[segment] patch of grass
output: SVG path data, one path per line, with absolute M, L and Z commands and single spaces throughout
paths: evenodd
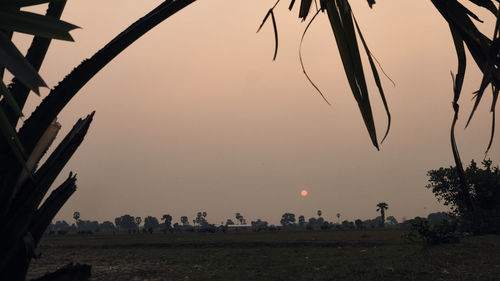
M 248 232 L 204 234 L 196 233 L 115 235 L 109 234 L 82 236 L 77 235 L 57 236 L 46 236 L 39 247 L 43 257 L 33 262 L 28 277 L 36 277 L 72 261 L 92 264 L 92 280 L 347 280 L 498 280 L 500 273 L 500 236 L 466 237 L 462 243 L 442 245 L 424 249 L 419 242 L 409 243 L 402 238 L 403 230 L 379 230 L 375 231 L 275 232 L 259 233 Z

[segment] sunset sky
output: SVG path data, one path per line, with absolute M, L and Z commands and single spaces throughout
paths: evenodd
M 303 43 L 303 57 L 310 76 L 323 91 L 332 105 L 327 105 L 303 76 L 298 57 L 299 41 L 306 24 L 298 19 L 298 2 L 292 12 L 287 11 L 289 1 L 282 1 L 276 9 L 279 38 L 278 60 L 272 62 L 274 39 L 270 21 L 257 35 L 256 30 L 268 9 L 274 4 L 273 0 L 246 1 L 240 0 L 199 0 L 161 24 L 122 53 L 81 90 L 58 118 L 63 127 L 58 137 L 59 141 L 78 119 L 96 109 L 94 121 L 84 142 L 61 174 L 59 182 L 72 170 L 78 174 L 77 190 L 55 219 L 71 221 L 73 212 L 79 210 L 82 219 L 104 221 L 126 214 L 141 216 L 171 214 L 176 222 L 183 215 L 193 218 L 197 211 L 206 211 L 208 222 L 219 224 L 239 212 L 249 221 L 259 218 L 276 224 L 285 211 L 312 218 L 320 208 L 326 220 L 336 221 L 336 213 L 349 220 L 375 218 L 377 202 L 385 201 L 390 206 L 385 215 L 402 219 L 445 209 L 426 187 L 428 170 L 454 164 L 449 142 L 449 129 L 452 118 L 452 84 L 450 71 L 456 72 L 456 56 L 447 25 L 429 1 L 395 1 L 379 0 L 371 10 L 365 0 L 352 0 L 351 5 L 371 50 L 395 83 L 396 88 L 383 76 L 383 82 L 393 118 L 391 132 L 379 151 L 372 146 L 346 79 L 329 22 L 322 13 L 312 25 Z M 82 27 L 71 32 L 76 42 L 54 41 L 40 73 L 52 88 L 83 59 L 92 55 L 122 30 L 161 2 L 149 0 L 69 0 L 63 19 Z M 458 143 L 464 162 L 482 161 L 489 138 L 491 119 L 489 112 L 491 96 L 488 92 L 469 128 L 462 130 L 472 106 L 470 99 L 480 83 L 481 75 L 473 61 L 469 60 L 457 133 Z M 383 135 L 387 120 L 371 74 L 367 72 L 379 138 Z M 498 164 L 498 136 L 488 155 Z M 41 99 L 34 95 L 24 113 L 28 114 Z M 27 45 L 29 37 L 18 35 L 16 40 L 21 48 Z M 492 34 L 491 18 L 485 33 Z M 488 13 L 477 13 L 488 20 Z M 303 189 L 309 192 L 305 197 L 300 194 Z

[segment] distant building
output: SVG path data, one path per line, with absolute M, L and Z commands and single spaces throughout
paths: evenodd
M 247 224 L 243 224 L 241 225 L 227 225 L 228 232 L 229 231 L 235 231 L 248 230 L 252 230 L 252 226 Z

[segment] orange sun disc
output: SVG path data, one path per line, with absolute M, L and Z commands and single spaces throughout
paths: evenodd
M 300 194 L 303 198 L 304 197 L 308 195 L 308 191 L 304 189 L 302 190 L 301 190 Z

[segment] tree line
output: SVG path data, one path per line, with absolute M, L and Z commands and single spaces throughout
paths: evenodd
M 439 201 L 450 208 L 450 213 L 441 212 L 430 214 L 425 223 L 438 222 L 445 218 L 451 219 L 448 224 L 442 227 L 451 229 L 446 232 L 463 232 L 475 234 L 500 233 L 500 168 L 494 165 L 490 159 L 484 159 L 479 166 L 474 160 L 464 169 L 468 185 L 468 197 L 464 196 L 460 189 L 461 183 L 456 167 L 451 166 L 428 171 L 429 183 L 426 187 L 431 190 Z M 341 214 L 337 213 L 335 222 L 326 221 L 323 217 L 321 209 L 317 211 L 317 217 L 306 218 L 302 215 L 297 216 L 289 212 L 284 213 L 280 220 L 280 224 L 276 226 L 260 219 L 247 224 L 246 219 L 239 213 L 217 226 L 208 222 L 206 212 L 198 212 L 191 222 L 187 216 L 180 216 L 180 222 L 173 223 L 171 215 L 166 214 L 162 216 L 161 223 L 157 218 L 150 216 L 144 218 L 144 223 L 141 228 L 142 218 L 129 215 L 124 215 L 115 219 L 114 223 L 107 221 L 100 223 L 96 221 L 81 220 L 78 211 L 74 215 L 75 223 L 71 224 L 64 221 L 58 221 L 49 225 L 47 232 L 89 232 L 126 231 L 130 232 L 145 231 L 214 231 L 234 228 L 241 229 L 243 225 L 254 230 L 291 229 L 351 229 L 374 228 L 389 226 L 408 225 L 411 220 L 400 223 L 392 216 L 386 217 L 386 211 L 390 208 L 386 202 L 381 202 L 376 205 L 376 210 L 380 215 L 373 219 L 364 220 L 358 219 L 353 221 L 343 220 Z
M 324 218 L 321 210 L 317 210 L 317 216 L 306 219 L 304 215 L 297 216 L 293 213 L 289 212 L 285 212 L 281 217 L 279 225 L 270 224 L 266 221 L 258 219 L 247 224 L 247 221 L 241 213 L 235 213 L 234 219 L 231 217 L 217 225 L 207 220 L 207 212 L 203 211 L 197 212 L 191 221 L 188 216 L 180 216 L 178 222 L 174 222 L 171 215 L 165 214 L 159 219 L 153 216 L 137 217 L 127 214 L 115 218 L 114 222 L 108 221 L 101 222 L 81 219 L 79 212 L 75 212 L 73 217 L 75 221 L 71 224 L 63 220 L 50 224 L 45 233 L 54 234 L 63 234 L 70 233 L 89 234 L 99 232 L 128 233 L 179 232 L 218 232 L 247 230 L 260 231 L 287 230 L 327 230 L 350 229 L 370 229 L 388 227 L 400 227 L 409 225 L 412 220 L 405 220 L 400 224 L 394 216 L 385 217 L 385 212 L 388 208 L 388 203 L 382 202 L 377 205 L 377 211 L 380 215 L 372 219 L 361 220 L 357 219 L 353 221 L 345 220 L 341 220 L 341 213 L 336 214 L 336 221 L 329 221 Z M 441 212 L 430 214 L 427 219 L 431 221 L 439 221 L 446 217 L 447 213 Z

